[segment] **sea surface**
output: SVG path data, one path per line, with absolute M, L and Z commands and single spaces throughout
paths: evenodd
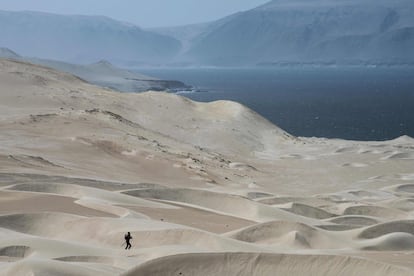
M 217 100 L 231 100 L 239 102 L 249 107 L 286 131 L 296 136 L 338 138 L 352 140 L 388 140 L 404 135 L 414 136 L 414 68 L 402 68 L 348 67 L 344 68 L 332 67 L 310 67 L 306 68 L 288 67 L 266 67 L 262 68 L 196 68 L 140 69 L 136 71 L 163 79 L 183 81 L 187 84 L 194 86 L 195 90 L 191 92 L 182 92 L 183 95 L 194 100 L 205 102 Z

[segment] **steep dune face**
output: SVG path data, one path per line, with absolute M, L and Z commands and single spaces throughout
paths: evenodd
M 365 142 L 293 137 L 242 105 L 225 101 L 198 103 L 172 94 L 151 92 L 140 94 L 119 93 L 91 85 L 76 77 L 44 67 L 26 63 L 0 59 L 0 275 L 171 275 L 291 275 L 411 275 L 414 243 L 413 220 L 413 139 L 408 137 L 382 142 Z M 123 238 L 128 230 L 133 235 L 132 249 L 125 252 Z
M 255 151 L 263 152 L 277 144 L 293 140 L 293 137 L 275 126 L 251 110 L 235 102 L 223 101 L 208 103 L 197 103 L 184 98 L 169 94 L 166 94 L 161 97 L 158 93 L 143 93 L 142 99 L 146 104 L 141 104 L 138 108 L 140 114 L 133 118 L 140 124 L 145 127 L 158 131 L 175 139 L 204 148 L 216 150 L 225 153 L 235 153 L 245 155 L 253 154 Z M 154 108 L 159 112 L 157 116 L 152 116 L 150 112 L 154 112 Z M 176 110 L 181 112 L 173 112 Z

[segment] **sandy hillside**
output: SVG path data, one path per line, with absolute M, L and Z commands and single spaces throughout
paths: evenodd
M 159 79 L 132 71 L 120 68 L 113 65 L 107 61 L 103 60 L 95 63 L 83 65 L 79 64 L 74 64 L 60 61 L 27 57 L 23 57 L 9 49 L 0 47 L 0 58 L 7 58 L 22 62 L 26 62 L 48 67 L 77 76 L 82 79 L 90 83 L 118 91 L 127 92 L 140 92 L 152 90 L 159 91 L 170 90 L 179 91 L 183 90 L 185 91 L 193 88 L 179 81 L 171 80 L 163 80 Z
M 154 92 L 139 94 L 117 93 L 88 84 L 73 76 L 36 65 L 0 59 L 0 275 L 334 275 L 414 275 L 414 140 L 408 136 L 385 142 L 363 142 L 293 137 L 247 108 L 232 102 L 197 103 L 176 95 Z M 132 250 L 124 250 L 123 237 L 128 230 L 133 235 Z

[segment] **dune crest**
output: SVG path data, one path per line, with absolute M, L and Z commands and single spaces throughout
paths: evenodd
M 372 273 L 376 275 L 409 275 L 410 271 L 394 266 L 380 264 L 361 259 L 337 256 L 276 255 L 266 254 L 230 253 L 208 253 L 204 254 L 180 255 L 167 257 L 152 261 L 142 265 L 124 274 L 126 276 L 143 274 L 152 275 L 249 275 L 333 275 L 361 275 L 361 272 Z

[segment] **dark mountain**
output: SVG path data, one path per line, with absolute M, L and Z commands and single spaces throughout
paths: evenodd
M 192 45 L 183 57 L 195 63 L 214 65 L 247 65 L 263 63 L 284 62 L 336 62 L 340 63 L 377 62 L 414 62 L 414 1 L 410 0 L 377 1 L 367 0 L 276 0 L 248 11 L 236 14 L 211 24 L 195 37 L 192 41 Z

